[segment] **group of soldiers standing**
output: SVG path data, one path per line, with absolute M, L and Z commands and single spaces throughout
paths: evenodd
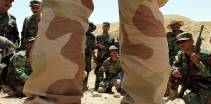
M 169 100 L 173 100 L 177 98 L 182 98 L 185 102 L 185 104 L 210 104 L 211 102 L 211 89 L 210 91 L 211 86 L 210 82 L 211 74 L 211 63 L 210 65 L 211 60 L 211 56 L 210 52 L 205 49 L 201 48 L 202 41 L 201 34 L 202 36 L 203 26 L 202 26 L 200 33 L 195 46 L 194 43 L 193 37 L 191 33 L 185 32 L 180 29 L 184 24 L 184 22 L 182 21 L 173 21 L 166 27 L 168 27 L 173 30 L 172 31 L 167 33 L 167 38 L 169 50 L 169 60 L 171 67 L 171 73 L 168 84 L 167 90 L 165 96 L 167 96 Z M 187 90 L 189 90 L 188 94 Z
M 31 0 L 29 5 L 33 14 L 30 16 L 25 18 L 23 25 L 23 28 L 21 33 L 21 37 L 20 39 L 19 34 L 16 22 L 16 18 L 7 12 L 12 6 L 12 2 L 15 0 L 1 0 L 0 3 L 0 63 L 0 90 L 4 92 L 11 96 L 15 96 L 19 97 L 24 96 L 23 91 L 23 87 L 25 82 L 29 77 L 32 72 L 32 71 L 29 58 L 30 51 L 37 34 L 38 28 L 38 24 L 41 18 L 41 2 L 37 0 Z
M 92 68 L 92 56 L 94 60 L 95 63 L 96 61 L 96 66 L 94 72 L 96 76 L 95 85 L 94 89 L 98 92 L 105 92 L 110 93 L 112 92 L 111 88 L 112 88 L 114 84 L 117 89 L 119 93 L 122 88 L 123 75 L 123 71 L 120 65 L 118 43 L 114 37 L 110 34 L 109 35 L 110 23 L 108 22 L 104 22 L 102 28 L 103 33 L 99 35 L 95 38 L 94 34 L 92 33 L 96 28 L 96 26 L 91 22 L 90 21 L 88 30 L 86 33 L 86 42 L 85 57 L 86 65 L 85 69 L 87 73 L 87 75 L 83 82 L 84 82 L 84 85 L 88 87 L 87 84 L 89 74 Z M 97 50 L 97 54 L 95 54 L 95 49 Z M 105 77 L 104 75 L 105 73 Z

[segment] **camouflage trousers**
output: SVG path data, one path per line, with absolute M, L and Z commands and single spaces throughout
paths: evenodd
M 116 88 L 117 92 L 121 92 L 122 88 L 123 88 L 123 84 L 124 78 L 123 77 L 124 75 L 123 74 L 125 73 L 121 72 L 118 74 L 116 74 L 118 75 L 113 78 L 115 79 L 108 79 L 103 81 L 99 83 L 99 87 L 98 92 L 99 92 L 103 93 L 101 92 L 111 93 L 112 91 L 112 87 L 114 86 Z M 99 91 L 100 88 L 101 91 Z
M 99 78 L 100 77 L 99 74 L 99 70 L 103 63 L 106 58 L 106 57 L 102 58 L 97 58 L 97 61 L 94 73 L 95 73 L 96 77 L 95 82 L 95 90 L 97 90 L 99 86 L 100 81 Z
M 211 91 L 206 90 L 202 89 L 201 90 L 193 92 L 192 92 L 188 94 L 183 98 L 185 102 L 185 104 L 211 104 Z
M 43 15 L 39 25 L 38 34 L 32 50 L 32 66 L 33 72 L 31 76 L 27 81 L 24 87 L 25 94 L 33 99 L 26 103 L 31 104 L 72 104 L 70 103 L 81 104 L 82 91 L 83 71 L 85 66 L 84 63 L 84 44 L 85 36 L 84 34 L 88 27 L 87 21 L 94 8 L 92 0 L 43 0 Z M 163 17 L 159 10 L 160 6 L 165 3 L 166 0 L 119 0 L 120 22 L 120 51 L 122 66 L 124 69 L 126 74 L 124 87 L 134 100 L 136 104 L 160 104 L 163 100 L 162 98 L 165 91 L 169 73 L 168 54 L 168 50 L 163 22 Z

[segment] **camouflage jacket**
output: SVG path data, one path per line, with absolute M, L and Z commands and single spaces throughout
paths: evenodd
M 96 42 L 95 37 L 92 33 L 88 32 L 86 32 L 86 50 L 85 51 L 86 55 L 91 56 L 93 51 L 96 47 Z
M 207 51 L 203 49 L 202 49 L 199 54 L 201 59 L 200 64 L 197 65 L 193 65 L 192 70 L 192 79 L 191 83 L 190 88 L 195 90 L 200 88 L 203 87 L 199 85 L 201 85 L 208 86 L 206 87 L 211 87 L 211 66 L 207 65 L 204 59 L 207 59 L 205 58 L 211 54 Z M 189 65 L 191 60 L 190 57 L 187 56 L 184 52 L 180 51 L 179 50 L 177 57 L 178 55 L 178 60 L 175 60 L 175 61 L 172 67 L 175 71 L 175 69 L 181 72 L 184 77 L 185 75 L 185 70 L 189 70 Z
M 122 68 L 121 67 L 119 57 L 118 59 L 114 61 L 113 61 L 110 57 L 106 59 L 103 63 L 99 70 L 99 74 L 100 78 L 99 76 L 100 81 L 109 81 L 117 76 L 118 73 L 122 72 Z M 104 78 L 104 77 L 104 72 L 106 76 L 106 78 Z
M 6 81 L 7 83 L 15 86 L 18 85 L 24 85 L 25 81 L 29 78 L 29 76 L 32 72 L 31 66 L 30 65 L 28 56 L 29 52 L 29 50 L 24 51 L 26 50 L 22 51 L 20 51 L 14 55 L 11 59 L 11 61 L 9 65 L 7 77 L 6 75 Z
M 15 48 L 15 45 L 5 37 L 1 36 L 0 37 L 0 49 L 3 48 Z
M 0 36 L 3 36 L 7 38 L 7 39 L 11 41 L 15 44 L 17 41 L 19 44 L 20 40 L 19 35 L 16 22 L 16 18 L 13 16 L 7 13 L 3 15 L 0 15 Z
M 109 48 L 110 46 L 115 44 L 115 41 L 113 36 L 109 34 L 110 35 L 106 36 L 102 34 L 100 36 L 99 34 L 96 38 L 97 42 L 97 46 L 98 44 L 102 44 L 106 47 L 103 49 L 98 48 L 98 51 L 97 58 L 100 59 L 109 57 Z
M 22 30 L 21 35 L 22 39 L 21 37 L 21 42 L 24 43 L 25 43 L 26 39 L 26 38 L 31 37 L 36 37 L 37 35 L 38 29 L 38 25 L 39 21 L 37 21 L 33 15 L 32 16 L 26 17 L 24 21 Z

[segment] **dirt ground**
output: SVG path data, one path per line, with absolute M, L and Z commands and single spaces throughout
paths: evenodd
M 123 97 L 122 95 L 120 98 L 117 98 L 113 97 L 113 94 L 109 94 L 103 93 L 101 97 L 93 97 L 93 92 L 91 91 L 85 91 L 84 94 L 84 95 L 82 99 L 82 104 L 120 104 L 120 102 Z M 8 97 L 7 94 L 1 93 L 0 94 L 0 104 L 22 104 L 26 98 L 27 97 L 20 99 L 21 98 Z M 90 90 L 92 90 L 94 87 L 95 77 L 93 71 L 90 74 L 90 78 L 88 83 L 89 87 Z M 178 99 L 174 101 L 170 101 L 165 104 L 185 104 L 180 100 Z

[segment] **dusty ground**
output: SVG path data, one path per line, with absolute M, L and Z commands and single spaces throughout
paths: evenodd
M 6 94 L 0 93 L 0 104 L 22 104 L 23 100 L 24 99 L 12 98 L 7 96 Z
M 113 95 L 114 94 L 102 94 L 102 97 L 92 97 L 92 93 L 91 91 L 87 91 L 85 92 L 84 93 L 84 97 L 82 99 L 82 104 L 120 104 L 120 99 L 121 101 L 122 97 L 118 98 L 114 98 Z M 0 104 L 22 104 L 25 98 L 21 99 L 9 97 L 6 94 L 0 93 Z M 92 90 L 94 88 L 94 84 L 95 78 L 93 71 L 90 74 L 89 85 L 89 89 Z
M 117 98 L 113 97 L 113 94 L 108 94 L 104 93 L 103 92 L 102 97 L 94 97 L 92 96 L 92 92 L 90 91 L 86 91 L 85 93 L 84 91 L 84 97 L 82 99 L 82 104 L 120 104 L 120 102 L 123 97 L 122 95 L 120 98 Z M 22 104 L 25 98 L 20 99 L 18 98 L 8 97 L 7 94 L 0 93 L 0 104 Z M 93 71 L 90 74 L 89 85 L 91 91 L 93 88 L 94 88 L 94 84 L 95 78 Z M 178 99 L 174 101 L 170 101 L 166 104 L 185 104 L 180 100 Z

